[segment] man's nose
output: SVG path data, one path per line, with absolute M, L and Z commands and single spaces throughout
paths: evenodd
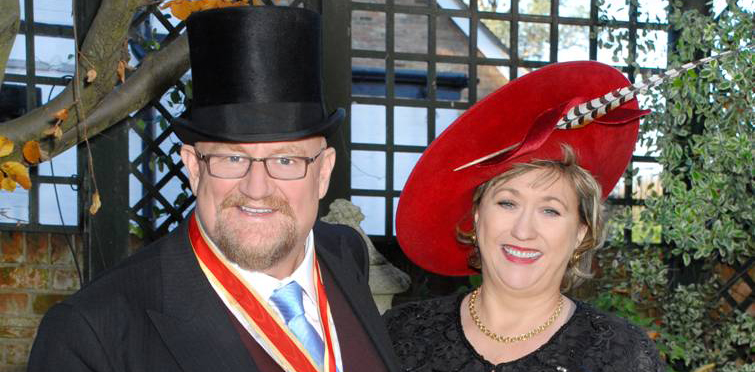
M 241 181 L 239 188 L 242 193 L 251 198 L 259 200 L 271 195 L 275 188 L 274 180 L 269 176 L 263 162 L 258 161 L 254 161 L 251 165 L 250 169 L 246 176 Z

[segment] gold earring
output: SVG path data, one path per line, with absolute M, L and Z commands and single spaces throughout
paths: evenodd
M 468 267 L 478 271 L 482 270 L 481 269 L 481 258 L 479 250 L 479 248 L 475 245 L 474 249 L 470 252 L 467 258 L 467 263 Z
M 583 250 L 583 252 L 575 253 L 571 258 L 569 262 L 572 267 L 576 265 L 584 252 Z

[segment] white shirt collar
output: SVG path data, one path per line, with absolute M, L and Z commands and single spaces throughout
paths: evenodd
M 304 293 L 304 299 L 316 304 L 316 290 L 313 276 L 314 270 L 313 261 L 315 252 L 313 233 L 311 229 L 305 243 L 305 252 L 303 260 L 290 276 L 280 280 L 276 278 L 258 271 L 251 271 L 243 269 L 234 263 L 232 263 L 238 271 L 260 297 L 268 301 L 275 290 L 287 284 L 292 281 L 296 281 L 302 288 Z

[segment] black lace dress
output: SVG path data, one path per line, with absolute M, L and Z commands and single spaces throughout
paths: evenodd
M 465 293 L 426 301 L 405 304 L 389 310 L 384 316 L 395 349 L 404 371 L 464 371 L 485 372 L 489 371 L 504 372 L 516 371 L 539 372 L 661 372 L 666 370 L 652 341 L 642 330 L 623 319 L 597 310 L 585 303 L 576 301 L 576 310 L 572 316 L 547 343 L 528 355 L 514 361 L 493 365 L 476 352 L 463 333 L 459 309 Z

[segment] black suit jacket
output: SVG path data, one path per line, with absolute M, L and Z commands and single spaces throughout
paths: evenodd
M 200 268 L 188 240 L 188 225 L 185 221 L 174 231 L 160 240 L 144 248 L 98 278 L 77 293 L 50 309 L 42 321 L 30 355 L 28 371 L 106 371 L 110 372 L 143 371 L 194 371 L 199 372 L 258 371 L 232 323 L 225 306 L 216 294 Z M 349 227 L 318 222 L 314 228 L 316 254 L 322 269 L 330 272 L 389 370 L 398 371 L 389 338 L 370 294 L 368 283 L 368 261 L 365 244 L 357 233 Z

